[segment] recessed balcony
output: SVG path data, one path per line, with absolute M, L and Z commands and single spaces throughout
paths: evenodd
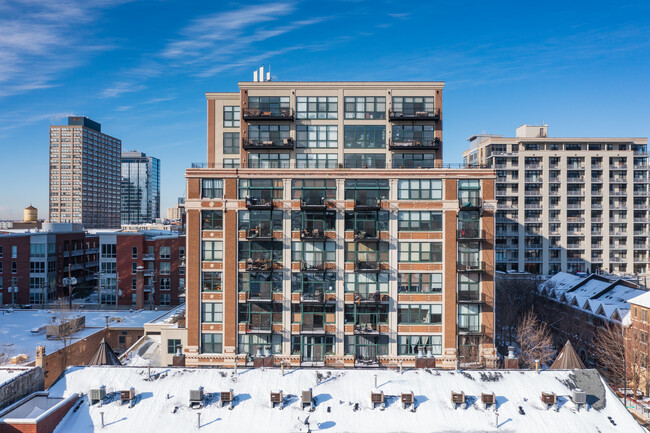
M 268 120 L 273 121 L 294 121 L 294 114 L 293 109 L 284 107 L 282 108 L 270 108 L 266 109 L 254 108 L 244 108 L 242 118 L 247 121 L 264 121 Z

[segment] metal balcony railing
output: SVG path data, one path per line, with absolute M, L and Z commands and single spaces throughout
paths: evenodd
M 242 147 L 246 150 L 293 150 L 295 144 L 293 138 L 289 137 L 282 138 L 278 137 L 274 137 L 267 139 L 242 139 Z
M 294 118 L 294 111 L 290 108 L 284 107 L 282 108 L 244 108 L 243 113 L 243 119 L 247 121 L 254 120 L 254 121 L 275 120 L 283 120 L 292 121 Z

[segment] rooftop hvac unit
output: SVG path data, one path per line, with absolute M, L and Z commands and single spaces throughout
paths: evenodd
M 135 400 L 136 394 L 135 390 L 132 386 L 130 389 L 126 390 L 121 390 L 120 393 L 120 399 L 122 404 L 128 402 L 130 407 L 131 407 L 135 404 Z
M 496 400 L 495 398 L 495 394 L 492 392 L 488 393 L 482 393 L 481 396 L 481 401 L 485 409 L 487 409 L 487 407 L 491 405 L 495 405 Z
M 381 410 L 385 410 L 384 395 L 383 391 L 378 391 L 380 392 L 371 392 L 371 405 L 372 409 L 374 409 L 379 406 Z
M 452 391 L 451 394 L 451 400 L 453 408 L 455 409 L 459 406 L 463 409 L 467 408 L 466 407 L 466 398 L 464 392 L 458 392 Z
M 103 385 L 98 388 L 90 389 L 89 397 L 90 401 L 91 406 L 92 405 L 103 400 L 106 396 L 106 389 L 104 385 Z
M 401 400 L 402 406 L 405 410 L 406 409 L 410 407 L 412 412 L 415 411 L 415 399 L 414 394 L 412 391 L 408 391 L 410 392 L 401 393 Z
M 282 391 L 278 391 L 280 392 L 272 392 L 270 393 L 270 397 L 271 407 L 273 408 L 278 407 L 282 410 L 283 404 L 283 395 Z
M 189 396 L 190 404 L 190 408 L 201 408 L 203 405 L 204 393 L 204 389 L 201 385 L 198 389 L 190 390 L 190 398 Z
M 541 397 L 542 402 L 543 404 L 547 410 L 551 407 L 557 409 L 557 396 L 555 393 L 551 392 L 542 392 Z
M 586 392 L 579 389 L 574 389 L 572 392 L 572 400 L 579 410 L 580 406 L 584 405 L 585 407 L 587 404 L 587 396 Z
M 310 387 L 309 390 L 302 391 L 301 402 L 301 406 L 304 411 L 304 407 L 309 407 L 310 411 L 314 410 L 314 404 L 313 399 L 312 390 Z
M 220 397 L 221 407 L 228 405 L 230 410 L 231 409 L 235 406 L 233 406 L 234 400 L 234 394 L 232 389 L 229 390 L 220 392 Z

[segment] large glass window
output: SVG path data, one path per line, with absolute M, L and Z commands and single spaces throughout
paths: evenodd
M 287 153 L 249 153 L 248 158 L 248 168 L 290 168 L 290 155 Z
M 389 211 L 381 210 L 377 211 L 345 211 L 345 230 L 354 230 L 357 238 L 370 238 L 379 237 L 380 231 L 387 231 L 389 228 L 389 219 L 390 215 Z
M 411 335 L 398 335 L 398 355 L 417 355 L 418 351 L 418 347 L 422 347 L 426 348 L 431 347 L 433 355 L 442 355 L 442 336 L 438 335 L 427 335 L 423 336 Z
M 224 119 L 223 127 L 240 127 L 240 106 L 223 106 L 223 121 Z
M 273 323 L 282 323 L 282 303 L 249 303 L 239 306 L 239 323 L 246 323 L 249 331 L 271 331 Z
M 223 194 L 223 179 L 202 179 L 202 185 L 201 198 L 208 198 L 212 199 L 217 198 L 222 198 Z
M 403 179 L 398 182 L 398 199 L 403 200 L 442 200 L 442 180 L 416 179 L 409 180 Z
M 386 154 L 376 154 L 362 153 L 358 154 L 354 153 L 344 153 L 344 168 L 371 168 L 382 169 L 386 168 Z
M 240 334 L 238 338 L 238 353 L 246 353 L 253 356 L 257 354 L 258 348 L 263 354 L 266 347 L 270 347 L 272 354 L 282 354 L 282 334 L 270 334 L 266 335 L 262 334 Z
M 238 230 L 243 230 L 258 229 L 259 233 L 270 230 L 273 231 L 278 231 L 282 230 L 283 210 L 251 210 L 249 211 L 239 211 L 238 216 Z
M 259 264 L 258 269 L 259 271 L 263 268 L 270 268 L 271 262 L 282 262 L 282 251 L 283 245 L 282 241 L 243 241 L 239 243 L 239 260 L 251 261 L 251 265 Z
M 480 203 L 480 181 L 477 179 L 462 179 L 458 181 L 458 191 L 459 203 L 463 206 L 472 206 L 477 207 Z
M 328 97 L 322 96 L 320 97 L 296 97 L 297 112 L 296 119 L 337 119 L 338 105 L 338 97 Z
M 309 269 L 322 270 L 325 262 L 336 262 L 336 242 L 292 242 L 292 262 L 302 262 L 305 270 Z
M 290 139 L 290 125 L 248 125 L 248 145 L 257 145 L 262 146 L 267 145 L 271 146 L 272 145 L 277 146 L 282 145 L 286 142 L 284 140 Z
M 223 213 L 220 209 L 215 211 L 201 211 L 202 221 L 202 230 L 223 230 Z
M 377 273 L 345 273 L 345 292 L 356 292 L 361 300 L 373 299 L 376 293 L 387 293 L 388 291 L 389 274 L 386 272 L 381 272 Z
M 400 97 L 392 97 L 392 112 L 397 115 L 412 116 L 421 113 L 425 113 L 431 117 L 434 113 L 434 97 Z
M 388 305 L 386 304 L 367 305 L 359 304 L 354 304 L 352 305 L 345 305 L 344 318 L 346 324 L 352 324 L 363 329 L 370 328 L 377 331 L 377 325 L 388 323 Z
M 101 247 L 101 257 L 104 258 L 116 258 L 116 244 L 102 244 Z M 13 245 L 12 249 L 16 247 L 14 246 Z
M 399 273 L 398 278 L 398 291 L 401 293 L 442 293 L 442 274 L 438 273 Z
M 222 291 L 222 272 L 202 272 L 202 284 L 201 282 L 202 291 L 213 292 L 218 292 Z
M 402 304 L 398 306 L 398 324 L 442 324 L 442 304 Z
M 294 211 L 292 214 L 292 230 L 296 230 L 303 231 L 307 234 L 313 235 L 320 234 L 327 230 L 335 230 L 336 215 L 336 211 Z
M 239 198 L 244 199 L 248 197 L 257 198 L 267 198 L 282 199 L 282 180 L 278 179 L 240 179 L 239 184 Z
M 169 354 L 176 354 L 178 350 L 182 347 L 181 343 L 181 339 L 167 339 L 168 343 L 167 352 Z
M 338 155 L 333 153 L 323 154 L 319 154 L 312 153 L 308 154 L 296 154 L 296 168 L 309 168 L 318 169 L 337 168 L 338 164 Z
M 335 323 L 335 304 L 331 303 L 321 305 L 303 304 L 292 304 L 292 314 L 294 323 L 302 323 L 302 329 L 312 331 L 324 330 L 325 323 Z
M 202 303 L 202 322 L 207 323 L 223 323 L 223 303 Z
M 388 254 L 389 246 L 388 242 L 378 242 L 369 241 L 367 242 L 345 242 L 345 262 L 388 262 Z
M 335 292 L 336 272 L 317 272 L 309 273 L 310 272 L 292 273 L 292 282 L 291 286 L 293 292 L 297 292 L 311 294 L 318 293 Z
M 374 199 L 388 199 L 389 191 L 389 181 L 386 179 L 354 179 L 350 180 L 345 180 L 345 200 L 351 200 L 362 201 Z
M 460 300 L 479 300 L 480 296 L 480 273 L 458 273 L 458 296 Z
M 442 262 L 442 242 L 399 242 L 399 262 Z
M 464 332 L 480 332 L 480 308 L 478 304 L 459 304 L 458 309 L 458 325 L 459 331 Z
M 223 135 L 223 154 L 240 154 L 240 145 L 239 141 L 240 135 L 239 133 L 225 132 Z
M 248 292 L 251 298 L 258 297 L 267 299 L 270 298 L 271 293 L 280 292 L 282 291 L 282 273 L 276 272 L 240 272 L 238 275 L 239 291 Z
M 385 97 L 345 97 L 344 101 L 345 119 L 386 119 L 386 101 Z
M 442 211 L 400 211 L 398 214 L 398 231 L 442 231 Z
M 296 147 L 301 148 L 338 148 L 338 126 L 334 125 L 296 125 Z
M 202 260 L 207 261 L 219 261 L 223 260 L 223 256 L 222 241 L 202 241 Z
M 474 241 L 469 242 L 458 242 L 458 266 L 462 268 L 469 269 L 479 269 L 481 265 L 480 260 L 480 242 Z
M 384 356 L 388 355 L 388 335 L 345 335 L 345 355 L 354 355 L 357 362 L 377 362 L 377 356 Z
M 222 353 L 222 334 L 201 334 L 201 353 Z
M 392 162 L 392 167 L 397 169 L 424 168 L 433 168 L 435 163 L 434 154 L 430 153 L 422 154 L 411 153 L 407 154 L 395 153 L 394 152 Z
M 335 354 L 335 336 L 331 335 L 324 336 L 291 336 L 292 348 L 292 353 L 302 355 L 302 362 L 324 362 L 325 355 Z
M 392 139 L 395 144 L 404 143 L 404 145 L 421 146 L 433 146 L 435 137 L 434 134 L 435 129 L 433 125 L 394 125 L 392 129 Z
M 331 180 L 315 179 L 295 179 L 292 184 L 292 199 L 300 199 L 306 203 L 304 204 L 322 204 L 326 200 L 332 200 L 336 198 L 336 181 L 332 179 Z
M 248 96 L 248 104 L 249 114 L 254 116 L 259 115 L 281 116 L 290 112 L 290 101 L 289 97 L 264 97 Z
M 344 129 L 344 146 L 347 148 L 385 148 L 386 144 L 386 131 L 384 125 L 346 125 Z

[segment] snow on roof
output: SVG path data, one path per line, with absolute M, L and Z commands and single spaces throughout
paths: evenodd
M 63 348 L 63 344 L 60 340 L 46 338 L 45 327 L 52 322 L 52 318 L 55 314 L 55 310 L 8 310 L 0 310 L 0 349 L 7 350 L 13 355 L 26 354 L 31 362 L 35 357 L 36 346 L 41 345 L 45 346 L 47 353 L 52 353 Z M 162 312 L 143 310 L 132 312 L 128 310 L 110 311 L 93 311 L 76 311 L 80 315 L 86 316 L 85 327 L 72 335 L 71 344 L 81 339 L 86 338 L 103 329 L 106 325 L 105 315 L 109 315 L 110 328 L 140 328 L 147 322 L 161 316 Z
M 550 291 L 553 290 L 559 297 L 559 294 L 565 292 L 569 289 L 574 285 L 581 281 L 583 278 L 575 275 L 563 272 L 559 272 L 538 287 L 540 291 L 545 288 Z
M 547 289 L 546 296 L 550 298 L 554 292 L 559 302 L 563 302 L 590 313 L 606 317 L 608 320 L 619 321 L 616 314 L 617 311 L 622 323 L 630 309 L 629 299 L 645 299 L 650 309 L 650 294 L 633 283 L 622 279 L 611 279 L 607 277 L 593 274 L 587 277 L 581 277 L 561 272 L 538 286 L 538 291 L 543 294 L 543 289 Z M 642 298 L 645 294 L 649 297 Z
M 205 431 L 250 432 L 289 432 L 327 430 L 334 432 L 461 432 L 494 431 L 496 418 L 494 408 L 485 409 L 480 402 L 481 393 L 495 392 L 499 426 L 503 431 L 535 433 L 592 431 L 609 432 L 644 432 L 594 370 L 547 370 L 537 374 L 533 371 L 473 371 L 407 370 L 401 375 L 396 370 L 344 370 L 304 369 L 288 370 L 283 378 L 280 369 L 240 369 L 236 375 L 233 370 L 174 368 L 152 368 L 152 380 L 147 380 L 146 368 L 112 367 L 72 367 L 50 389 L 50 395 L 64 397 L 80 392 L 87 394 L 91 388 L 105 385 L 108 393 L 134 387 L 137 394 L 135 405 L 131 408 L 114 398 L 100 406 L 80 403 L 77 409 L 69 412 L 57 427 L 55 433 L 73 432 L 84 433 L 99 431 L 101 424 L 100 412 L 104 412 L 105 432 L 120 432 L 157 433 L 161 431 L 196 431 L 197 412 L 201 413 L 201 427 L 211 426 Z M 585 390 L 591 409 L 577 411 L 569 398 L 575 386 Z M 206 394 L 205 407 L 199 410 L 189 409 L 189 393 L 203 385 Z M 384 392 L 386 410 L 370 409 L 370 394 L 374 387 L 376 377 L 377 389 Z M 450 401 L 451 391 L 463 391 L 468 398 L 468 408 L 453 409 Z M 540 399 L 542 392 L 555 392 L 558 397 L 558 410 L 546 410 Z M 416 402 L 416 412 L 401 408 L 399 394 L 413 391 Z M 300 400 L 303 390 L 311 389 L 315 404 L 315 411 L 302 410 Z M 219 404 L 219 392 L 231 389 L 236 397 L 231 411 Z M 270 392 L 284 392 L 285 405 L 282 410 L 270 406 Z
M 631 304 L 632 304 L 648 308 L 650 308 L 650 292 L 646 292 L 642 294 L 632 298 L 627 301 Z
M 185 313 L 185 304 L 182 304 L 168 311 L 164 314 L 146 323 L 154 325 L 157 324 L 173 323 L 177 318 Z
M 21 375 L 30 371 L 37 367 L 7 367 L 3 366 L 0 370 L 0 388 L 5 384 L 13 380 L 17 377 Z

